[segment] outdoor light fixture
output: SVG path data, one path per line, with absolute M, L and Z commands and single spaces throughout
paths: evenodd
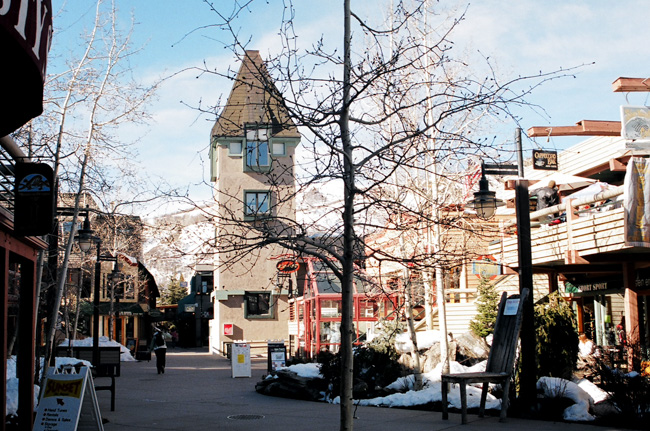
M 78 230 L 78 235 L 75 236 L 75 240 L 77 241 L 79 247 L 83 253 L 87 253 L 91 249 L 92 245 L 96 242 L 96 238 L 92 236 L 93 232 L 91 228 L 89 218 L 87 214 L 83 224 L 83 228 Z
M 497 207 L 505 205 L 502 201 L 496 199 L 495 192 L 490 191 L 486 175 L 517 175 L 518 178 L 515 183 L 515 209 L 517 226 L 518 268 L 520 293 L 526 288 L 533 292 L 533 277 L 528 182 L 524 177 L 524 164 L 521 137 L 521 129 L 517 128 L 515 134 L 517 157 L 517 165 L 507 164 L 482 164 L 481 168 L 482 176 L 479 182 L 479 191 L 474 194 L 474 199 L 467 203 L 466 208 L 475 208 L 477 216 L 483 219 L 488 219 L 494 215 Z M 533 295 L 528 295 L 525 301 L 521 332 L 521 349 L 520 396 L 524 406 L 532 407 L 535 402 L 536 390 L 536 346 L 534 322 L 534 312 Z
M 475 210 L 478 217 L 484 220 L 487 220 L 493 217 L 497 208 L 506 205 L 502 200 L 496 198 L 496 192 L 489 190 L 489 184 L 486 178 L 486 172 L 485 165 L 481 165 L 481 169 L 482 175 L 479 181 L 479 191 L 474 193 L 474 199 L 470 201 L 466 204 L 466 208 L 470 208 Z

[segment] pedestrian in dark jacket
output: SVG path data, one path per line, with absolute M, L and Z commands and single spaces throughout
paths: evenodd
M 167 346 L 165 342 L 163 332 L 158 328 L 156 328 L 152 341 L 150 349 L 155 353 L 156 359 L 156 363 L 158 374 L 164 374 L 164 370 L 166 365 L 166 352 Z

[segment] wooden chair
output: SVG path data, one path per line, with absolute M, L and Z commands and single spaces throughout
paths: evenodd
M 488 359 L 485 372 L 475 372 L 452 374 L 442 374 L 441 379 L 442 401 L 442 416 L 443 420 L 448 420 L 448 397 L 449 383 L 456 383 L 460 385 L 460 390 L 462 417 L 462 424 L 467 424 L 467 410 L 466 387 L 467 383 L 483 383 L 480 403 L 479 416 L 483 418 L 489 383 L 500 383 L 503 388 L 503 396 L 500 414 L 500 422 L 505 421 L 509 402 L 508 398 L 510 382 L 513 371 L 522 319 L 524 302 L 529 292 L 528 288 L 523 290 L 521 295 L 513 295 L 508 299 L 507 293 L 503 291 L 499 305 L 497 318 L 493 335 L 493 340 Z

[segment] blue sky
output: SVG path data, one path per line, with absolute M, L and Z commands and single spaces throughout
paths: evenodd
M 611 84 L 619 76 L 648 77 L 649 65 L 645 52 L 650 36 L 646 15 L 647 5 L 644 0 L 602 1 L 523 0 L 512 2 L 497 0 L 482 0 L 469 3 L 465 19 L 452 37 L 456 48 L 474 59 L 479 54 L 489 57 L 501 76 L 512 77 L 589 64 L 575 72 L 575 78 L 565 78 L 550 82 L 537 89 L 528 101 L 542 106 L 546 114 L 529 112 L 522 120 L 523 127 L 551 125 L 558 126 L 572 125 L 582 119 L 601 120 L 619 120 L 620 104 L 647 105 L 650 93 L 619 94 L 611 92 Z M 121 130 L 125 139 L 141 139 L 138 145 L 143 168 L 153 177 L 160 176 L 180 186 L 198 183 L 208 179 L 207 151 L 213 119 L 183 105 L 211 105 L 228 96 L 231 84 L 227 80 L 205 75 L 197 78 L 197 72 L 185 72 L 167 82 L 160 90 L 158 99 L 151 108 L 155 122 L 147 126 Z M 135 21 L 134 46 L 143 48 L 132 61 L 135 76 L 144 82 L 194 66 L 205 64 L 221 71 L 239 66 L 223 45 L 229 40 L 226 33 L 210 26 L 218 20 L 216 16 L 202 0 L 117 0 L 120 19 L 125 27 L 133 16 Z M 337 45 L 342 38 L 342 5 L 334 1 L 296 0 L 295 26 L 301 45 L 308 46 L 322 35 Z M 250 49 L 259 49 L 263 56 L 270 52 L 277 52 L 280 23 L 284 9 L 281 0 L 253 1 L 250 11 L 245 12 L 235 25 L 242 39 L 251 37 Z M 55 51 L 74 49 L 81 25 L 90 26 L 94 16 L 94 5 L 89 0 L 52 0 L 55 31 L 53 42 Z M 562 149 L 579 142 L 580 138 L 556 138 L 531 140 L 524 138 L 524 148 Z M 353 0 L 352 4 L 361 16 L 377 17 L 381 10 L 375 1 Z M 199 199 L 210 196 L 209 187 L 194 185 L 191 192 Z M 503 141 L 511 140 L 515 124 L 503 126 Z M 232 7 L 233 0 L 212 1 L 226 12 Z M 468 6 L 467 2 L 441 0 L 444 5 L 458 4 Z

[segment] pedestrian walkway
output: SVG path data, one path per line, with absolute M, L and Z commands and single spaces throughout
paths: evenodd
M 168 350 L 165 374 L 157 374 L 155 360 L 139 362 L 122 362 L 121 377 L 117 378 L 116 411 L 110 411 L 110 396 L 106 390 L 97 393 L 102 416 L 108 421 L 105 425 L 105 431 L 126 430 L 221 430 L 300 431 L 335 431 L 340 429 L 340 406 L 321 402 L 312 402 L 265 396 L 255 392 L 255 385 L 266 373 L 266 359 L 253 359 L 252 378 L 232 378 L 230 363 L 226 358 L 209 354 L 205 349 L 176 349 Z M 498 423 L 498 417 L 479 418 L 475 415 L 468 415 L 469 424 L 462 426 L 460 414 L 450 414 L 449 421 L 442 421 L 440 412 L 370 407 L 358 407 L 355 411 L 354 430 L 363 431 L 428 430 L 490 431 L 527 430 L 554 431 L 568 429 L 572 431 L 598 431 L 606 429 L 589 425 L 536 421 L 508 418 L 506 423 Z

